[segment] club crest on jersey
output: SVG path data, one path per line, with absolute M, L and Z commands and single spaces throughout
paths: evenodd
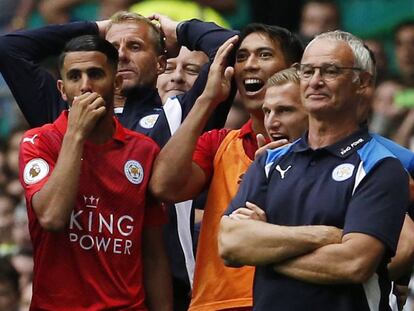
M 336 181 L 343 181 L 349 179 L 353 174 L 353 173 L 355 166 L 352 164 L 348 163 L 344 163 L 337 166 L 332 172 L 332 178 Z
M 48 163 L 44 160 L 40 158 L 36 158 L 29 161 L 24 168 L 23 177 L 26 184 L 34 184 L 38 182 L 48 175 L 49 171 L 49 167 Z
M 144 171 L 142 166 L 138 161 L 132 160 L 130 160 L 125 163 L 124 167 L 124 171 L 127 178 L 131 183 L 135 184 L 139 184 L 142 182 L 144 175 Z
M 158 114 L 154 114 L 143 117 L 139 122 L 139 125 L 144 128 L 148 129 L 153 128 L 159 116 Z

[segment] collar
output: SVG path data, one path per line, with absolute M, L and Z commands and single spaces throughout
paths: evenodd
M 127 128 L 133 129 L 137 121 L 144 116 L 148 115 L 148 111 L 155 111 L 153 110 L 162 111 L 162 106 L 161 99 L 158 93 L 157 89 L 153 88 L 143 87 L 137 87 L 128 94 L 125 104 L 123 112 L 119 117 L 121 124 Z
M 254 136 L 254 132 L 252 126 L 252 120 L 250 119 L 241 127 L 239 135 L 239 138 L 242 138 L 246 136 Z
M 371 139 L 371 137 L 368 132 L 367 128 L 362 127 L 350 135 L 331 145 L 318 149 L 316 150 L 325 150 L 336 156 L 341 158 L 345 158 L 349 156 L 355 152 L 363 146 L 367 142 Z M 298 143 L 293 145 L 292 150 L 295 152 L 316 151 L 310 148 L 308 144 L 308 132 L 306 132 L 301 138 Z
M 68 115 L 69 111 L 68 110 L 64 110 L 56 120 L 55 119 L 54 125 L 60 133 L 64 136 L 66 132 L 68 123 Z M 125 143 L 126 141 L 126 135 L 125 130 L 118 120 L 114 117 L 112 117 L 113 120 L 115 124 L 115 130 L 114 134 L 112 138 L 115 140 Z
M 161 100 L 158 94 L 158 90 L 155 88 L 140 86 L 141 87 L 136 87 L 127 94 L 125 105 L 126 108 L 131 105 L 136 105 L 136 102 L 139 101 L 139 105 L 148 105 L 152 107 L 159 108 L 163 107 L 162 106 Z M 160 99 L 158 100 L 153 100 L 155 99 Z

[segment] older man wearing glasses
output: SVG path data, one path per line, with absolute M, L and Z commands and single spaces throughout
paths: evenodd
M 229 266 L 252 265 L 256 266 L 254 286 L 254 310 L 334 310 L 338 311 L 389 310 L 388 297 L 390 290 L 390 283 L 386 270 L 387 264 L 395 253 L 408 202 L 408 176 L 397 159 L 386 149 L 370 136 L 366 129 L 359 127 L 358 106 L 362 104 L 370 81 L 373 64 L 368 52 L 361 40 L 346 32 L 337 31 L 321 34 L 309 43 L 297 68 L 301 79 L 300 85 L 302 101 L 309 115 L 309 130 L 302 138 L 287 146 L 269 151 L 254 162 L 244 177 L 238 192 L 222 219 L 219 240 L 219 246 L 222 257 Z M 330 236 L 321 233 L 330 231 Z

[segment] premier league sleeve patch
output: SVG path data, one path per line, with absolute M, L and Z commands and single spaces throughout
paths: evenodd
M 47 176 L 49 172 L 49 167 L 48 163 L 44 160 L 40 158 L 36 158 L 34 159 L 33 159 L 27 163 L 24 169 L 23 176 L 25 183 L 29 185 L 34 184 L 38 182 Z
M 138 161 L 132 160 L 130 160 L 125 163 L 124 167 L 124 171 L 127 178 L 131 183 L 135 184 L 139 184 L 142 182 L 144 175 L 144 171 L 142 166 Z

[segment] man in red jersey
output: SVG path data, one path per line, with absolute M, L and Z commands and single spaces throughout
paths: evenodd
M 116 76 L 118 52 L 109 42 L 96 36 L 87 35 L 73 39 L 66 46 L 59 60 L 61 78 L 57 84 L 64 100 L 69 103 L 70 112 L 64 111 L 54 123 L 30 130 L 22 138 L 20 154 L 20 180 L 25 190 L 31 238 L 34 246 L 34 274 L 31 310 L 172 310 L 169 271 L 161 234 L 161 226 L 166 218 L 161 207 L 153 204 L 147 195 L 147 187 L 153 161 L 159 150 L 153 141 L 138 133 L 123 128 L 113 116 L 113 93 L 121 87 L 122 77 Z

